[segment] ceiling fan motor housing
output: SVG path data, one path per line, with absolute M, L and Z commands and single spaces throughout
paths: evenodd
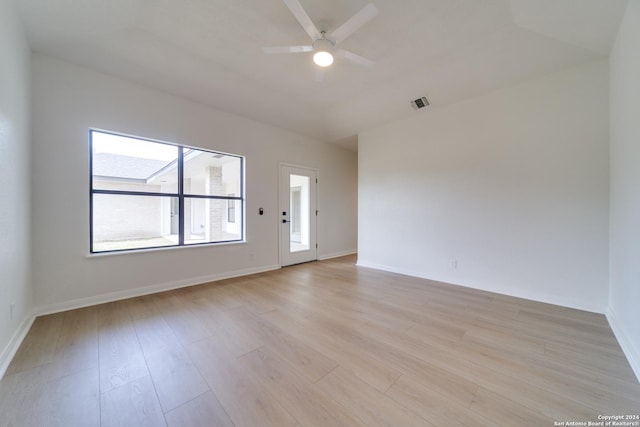
M 334 45 L 331 41 L 325 38 L 324 38 L 316 40 L 313 44 L 313 51 L 316 52 L 325 51 L 331 53 L 333 49 Z
M 313 56 L 313 60 L 315 64 L 321 67 L 326 67 L 331 65 L 334 61 L 333 54 L 333 48 L 334 44 L 329 39 L 324 38 L 314 41 L 313 48 L 314 55 Z

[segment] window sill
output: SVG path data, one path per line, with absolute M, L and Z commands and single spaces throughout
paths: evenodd
M 125 250 L 119 250 L 109 251 L 90 253 L 86 254 L 85 258 L 97 258 L 121 255 L 140 254 L 188 249 L 208 247 L 208 248 L 235 245 L 240 245 L 247 244 L 247 240 L 211 243 L 204 243 L 188 245 L 144 248 Z

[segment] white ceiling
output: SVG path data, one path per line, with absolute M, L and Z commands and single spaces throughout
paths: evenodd
M 340 45 L 377 63 L 368 69 L 338 59 L 318 83 L 310 54 L 264 55 L 263 46 L 311 44 L 309 38 L 282 0 L 16 0 L 22 15 L 32 49 L 201 102 L 205 104 L 355 150 L 358 131 L 413 114 L 429 114 L 412 110 L 410 100 L 426 95 L 436 108 L 544 73 L 608 55 L 628 0 L 373 0 L 380 14 Z M 319 29 L 331 31 L 367 4 L 369 0 L 299 0 Z

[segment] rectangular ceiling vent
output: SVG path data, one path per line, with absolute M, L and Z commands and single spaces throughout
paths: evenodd
M 423 97 L 416 99 L 411 101 L 411 105 L 415 111 L 426 107 L 430 105 L 430 103 L 427 98 L 423 96 Z

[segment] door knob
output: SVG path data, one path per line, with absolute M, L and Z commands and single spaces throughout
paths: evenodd
M 290 223 L 291 221 L 284 219 L 283 218 L 282 223 L 285 224 L 286 223 Z

